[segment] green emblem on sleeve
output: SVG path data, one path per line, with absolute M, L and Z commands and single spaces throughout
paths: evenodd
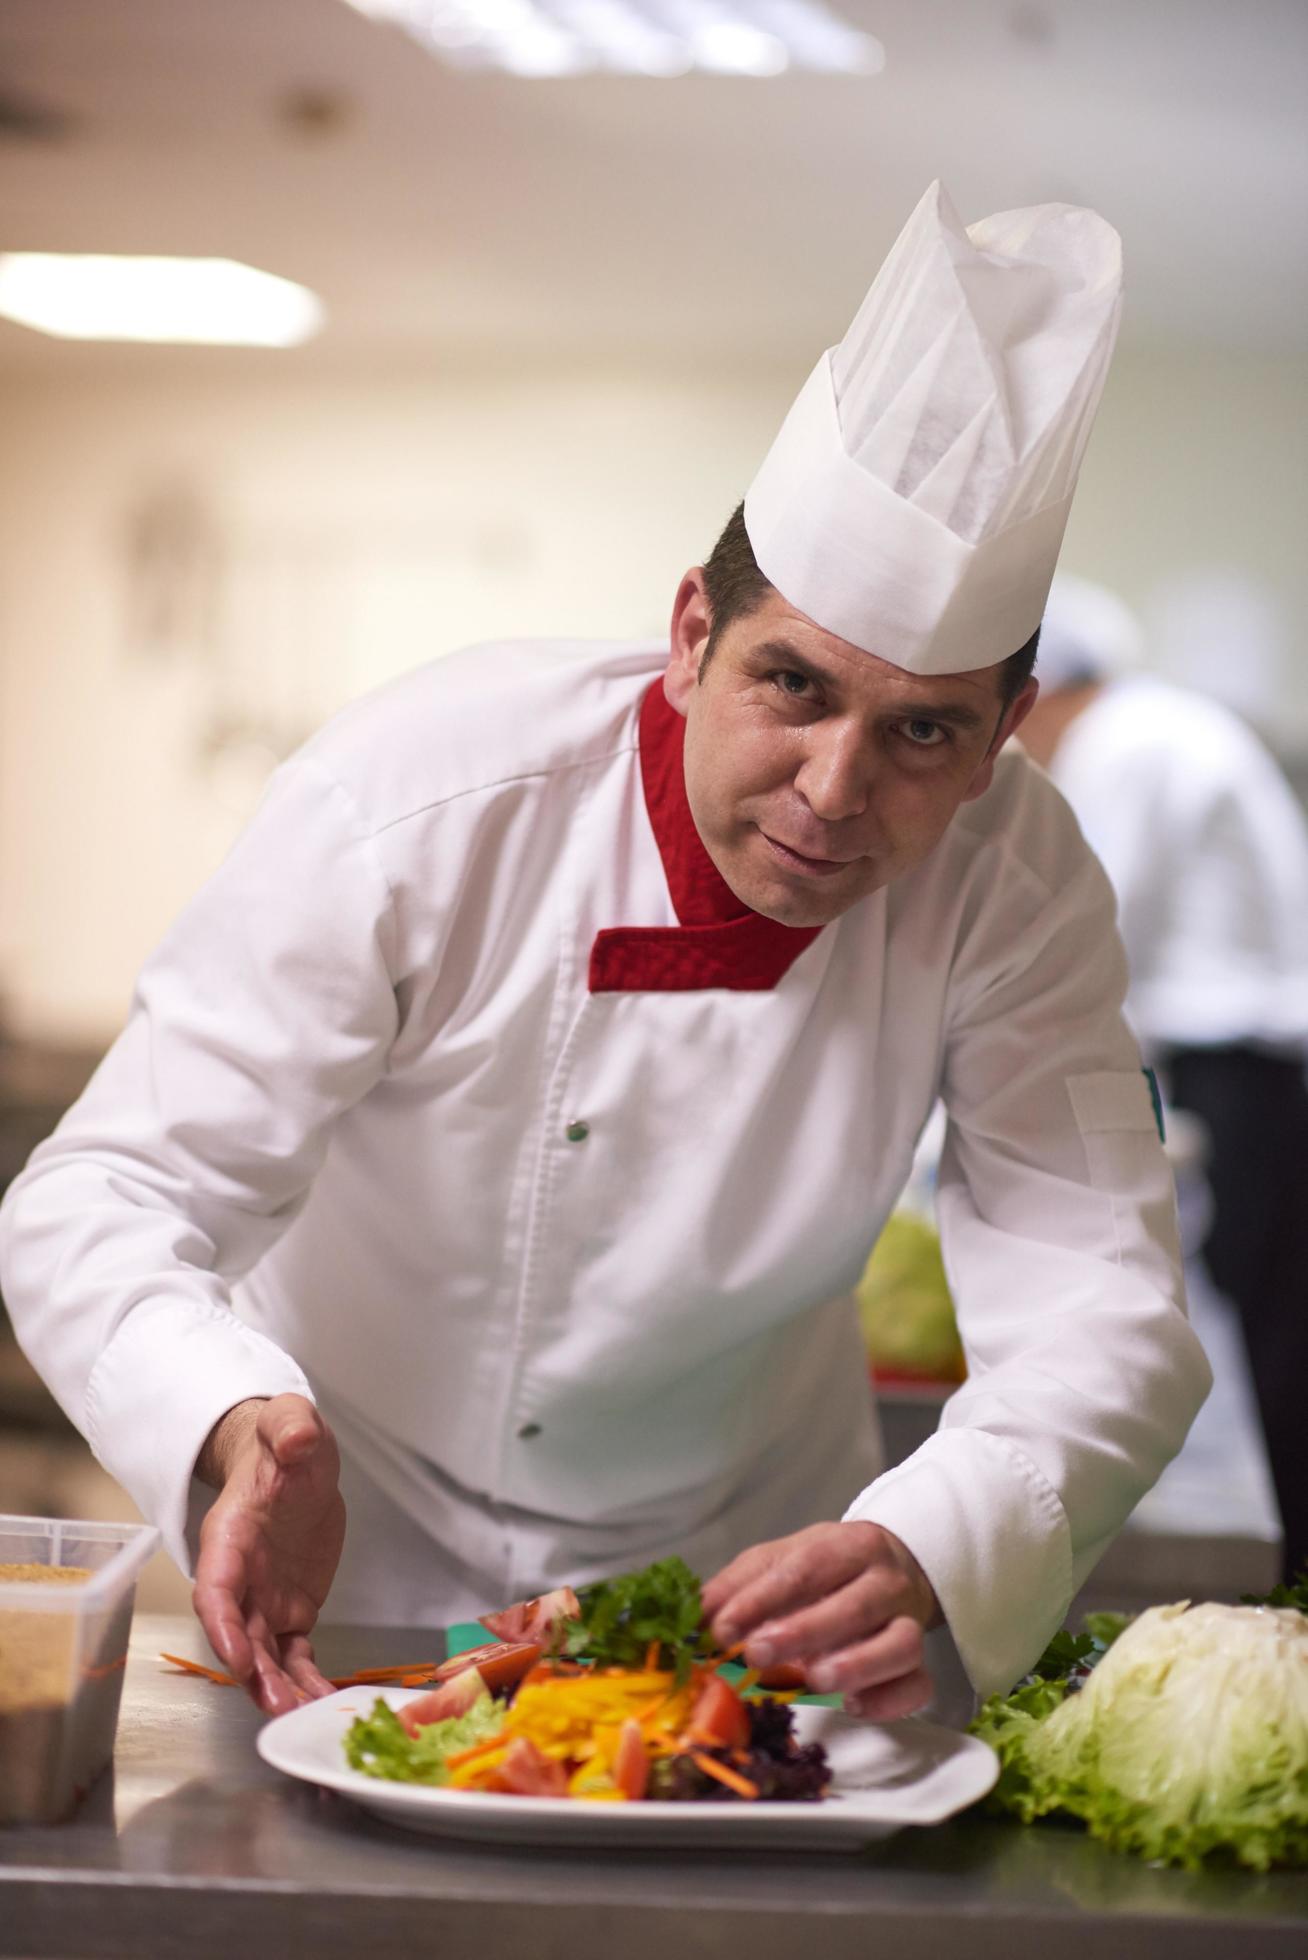
M 1162 1098 L 1155 1072 L 1151 1067 L 1145 1067 L 1142 1071 L 1148 1084 L 1154 1115 L 1160 1141 L 1165 1143 L 1166 1139 Z

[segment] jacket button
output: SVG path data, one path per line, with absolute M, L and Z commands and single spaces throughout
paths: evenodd
M 538 1436 L 542 1433 L 541 1424 L 534 1422 L 529 1422 L 518 1428 L 517 1435 L 520 1440 L 531 1440 Z
M 567 1125 L 565 1133 L 568 1141 L 576 1143 L 586 1140 L 589 1134 L 589 1125 L 583 1121 L 575 1120 Z

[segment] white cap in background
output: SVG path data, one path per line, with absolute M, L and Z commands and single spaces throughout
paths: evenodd
M 1045 612 L 1035 671 L 1043 689 L 1054 692 L 1075 686 L 1116 678 L 1137 668 L 1143 660 L 1144 640 L 1139 621 L 1122 600 L 1104 586 L 1070 575 L 1059 575 L 1052 584 Z
M 1022 647 L 1040 623 L 1080 466 L 1114 345 L 1121 306 L 1121 240 L 1110 225 L 1091 210 L 1056 203 L 1003 213 L 965 229 L 938 182 L 926 192 L 885 262 L 840 346 L 825 353 L 797 399 L 745 499 L 745 524 L 760 568 L 787 601 L 828 631 L 908 671 L 927 674 L 969 671 L 997 663 Z

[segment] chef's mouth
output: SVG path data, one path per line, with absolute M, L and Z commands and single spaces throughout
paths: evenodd
M 772 852 L 782 863 L 807 875 L 817 877 L 833 876 L 846 869 L 852 860 L 811 857 L 797 851 L 760 830 L 760 834 Z

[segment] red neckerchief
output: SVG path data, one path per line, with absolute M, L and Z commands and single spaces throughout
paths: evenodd
M 683 760 L 685 720 L 666 700 L 661 676 L 646 692 L 639 719 L 639 752 L 645 802 L 679 924 L 675 927 L 617 927 L 598 932 L 588 964 L 590 992 L 699 990 L 713 988 L 749 991 L 771 990 L 822 928 L 791 928 L 749 910 L 734 894 L 713 863 L 695 827 L 685 788 Z

